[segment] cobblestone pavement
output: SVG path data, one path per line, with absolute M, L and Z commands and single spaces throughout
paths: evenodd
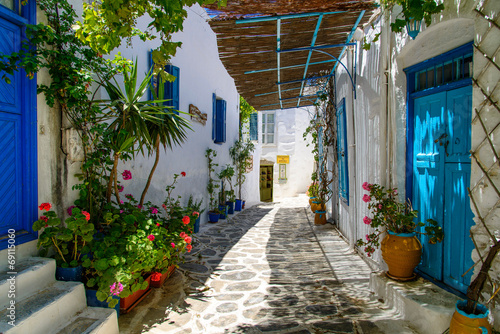
M 383 305 L 372 297 L 368 287 L 370 269 L 362 259 L 353 253 L 331 225 L 315 226 L 305 195 L 284 200 L 279 203 L 264 203 L 245 210 L 218 223 L 204 226 L 193 242 L 193 250 L 173 276 L 167 281 L 162 289 L 156 289 L 131 313 L 119 316 L 121 333 L 294 333 L 416 333 L 389 310 L 384 310 Z

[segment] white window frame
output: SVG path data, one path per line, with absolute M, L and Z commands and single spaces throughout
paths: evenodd
M 262 112 L 262 118 L 261 122 L 262 126 L 261 125 L 262 132 L 260 135 L 261 140 L 263 145 L 275 145 L 276 143 L 276 114 L 273 110 L 272 112 Z M 268 130 L 268 125 L 272 123 L 267 123 L 267 115 L 268 115 L 273 113 L 274 117 L 273 129 L 272 136 L 273 134 L 273 139 L 272 143 L 267 141 L 267 137 L 270 133 L 271 134 Z M 266 138 L 266 140 L 263 139 Z

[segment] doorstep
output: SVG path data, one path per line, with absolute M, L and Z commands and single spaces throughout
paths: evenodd
M 389 307 L 394 309 L 401 315 L 402 319 L 408 321 L 418 330 L 423 334 L 429 333 L 430 334 L 442 333 L 449 328 L 451 318 L 454 312 L 456 301 L 461 299 L 455 295 L 440 288 L 431 282 L 420 277 L 414 281 L 408 282 L 397 282 L 388 278 L 384 272 L 373 272 L 370 276 L 370 290 Z

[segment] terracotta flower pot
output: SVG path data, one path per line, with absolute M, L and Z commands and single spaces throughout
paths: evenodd
M 313 201 L 314 201 L 318 198 L 316 197 L 310 197 L 309 200 L 309 205 L 311 206 Z
M 314 221 L 315 225 L 322 225 L 326 224 L 326 211 L 316 211 L 315 214 L 315 219 Z
M 411 279 L 415 276 L 413 272 L 415 268 L 419 263 L 421 258 L 422 248 L 420 241 L 416 237 L 414 233 L 406 233 L 396 234 L 390 231 L 389 230 L 387 235 L 383 240 L 381 244 L 382 257 L 389 267 L 388 276 L 397 280 L 407 280 Z
M 320 201 L 312 201 L 311 208 L 312 212 L 315 213 L 317 211 L 325 211 L 326 207 L 325 208 L 325 204 Z
M 120 298 L 120 313 L 123 314 L 127 313 L 140 303 L 149 293 L 151 290 L 150 285 L 151 275 L 144 280 L 148 282 L 148 286 L 147 288 L 142 290 L 138 290 L 130 295 L 124 298 Z
M 162 274 L 160 273 L 154 273 L 151 275 L 151 279 L 150 286 L 154 288 L 159 288 L 162 286 L 166 279 L 167 279 L 171 276 L 175 269 L 175 265 L 170 265 L 172 266 L 169 266 L 166 272 Z M 157 279 L 157 276 L 159 276 L 159 279 Z M 160 275 L 155 275 L 155 274 L 159 274 Z
M 484 305 L 478 304 L 476 309 L 478 314 L 474 315 L 468 314 L 462 310 L 465 306 L 467 302 L 465 301 L 458 301 L 456 304 L 456 308 L 451 320 L 449 334 L 491 334 L 492 330 L 491 326 L 488 321 L 488 317 L 489 311 Z

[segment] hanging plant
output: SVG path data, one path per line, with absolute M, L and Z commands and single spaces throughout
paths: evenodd
M 396 18 L 395 22 L 391 23 L 391 30 L 394 32 L 402 32 L 403 28 L 414 21 L 421 22 L 423 19 L 428 27 L 431 23 L 431 16 L 440 12 L 444 9 L 444 5 L 442 3 L 438 5 L 435 0 L 381 0 L 381 4 L 385 9 L 390 10 L 396 5 L 400 5 L 402 8 L 402 13 L 403 18 Z

